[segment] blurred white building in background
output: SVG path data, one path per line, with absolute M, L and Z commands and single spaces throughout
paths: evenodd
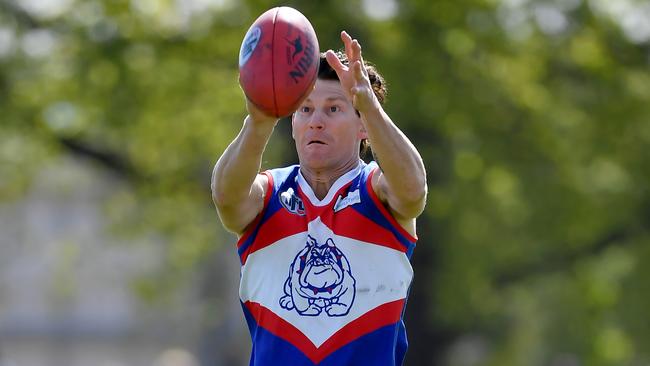
M 210 310 L 201 298 L 200 280 L 192 279 L 174 289 L 170 301 L 163 304 L 149 304 L 138 297 L 132 287 L 137 278 L 157 271 L 162 263 L 162 246 L 153 239 L 142 238 L 134 242 L 109 235 L 102 205 L 116 189 L 129 189 L 118 178 L 87 162 L 67 157 L 42 171 L 24 198 L 18 201 L 0 203 L 0 366 L 150 366 L 247 365 L 249 341 L 237 294 L 239 268 L 235 248 L 223 248 L 214 259 L 221 263 L 213 268 L 222 273 L 210 273 L 219 283 L 219 314 L 209 314 Z

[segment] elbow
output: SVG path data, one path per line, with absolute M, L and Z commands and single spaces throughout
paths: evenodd
M 239 235 L 243 230 L 242 216 L 238 211 L 240 207 L 231 205 L 231 200 L 228 199 L 228 195 L 213 182 L 211 185 L 212 191 L 212 199 L 216 209 L 219 218 L 224 228 L 228 231 Z
M 224 197 L 224 193 L 219 184 L 218 179 L 218 162 L 214 167 L 212 173 L 210 186 L 212 195 L 212 199 L 214 204 L 218 208 L 223 201 Z
M 236 192 L 233 192 L 233 184 L 229 182 L 222 168 L 220 170 L 220 160 L 214 167 L 211 178 L 211 184 L 210 184 L 213 202 L 217 208 L 222 208 L 233 204 L 237 200 L 233 197 Z
M 405 190 L 404 191 L 400 198 L 400 202 L 401 212 L 404 217 L 415 218 L 419 216 L 424 210 L 426 203 L 428 189 L 425 180 L 422 183 Z
M 422 159 L 420 158 L 414 170 L 416 172 L 405 184 L 402 191 L 403 196 L 402 199 L 406 202 L 415 206 L 421 205 L 423 209 L 425 200 L 428 192 L 426 171 Z
M 416 206 L 421 205 L 423 209 L 426 199 L 428 191 L 426 176 L 425 172 L 415 179 L 407 186 L 403 188 L 402 195 L 402 200 L 410 205 Z
M 221 185 L 220 186 L 214 178 L 211 184 L 212 198 L 213 202 L 217 208 L 224 207 L 228 205 L 229 201 L 229 196 L 226 191 Z
M 215 204 L 218 208 L 220 201 L 221 203 L 224 197 L 223 192 L 219 190 L 219 187 L 216 181 L 213 176 L 213 178 L 211 183 L 211 187 L 212 199 Z
M 227 215 L 223 215 L 220 210 L 217 210 L 219 217 L 220 220 L 223 226 L 226 231 L 239 235 L 243 233 L 245 228 L 245 226 L 240 222 L 236 220 L 229 219 Z
M 405 195 L 396 196 L 392 199 L 388 199 L 388 205 L 392 208 L 393 212 L 403 219 L 414 219 L 421 215 L 424 210 L 426 201 L 426 196 L 427 192 L 425 187 L 425 189 L 416 194 L 416 192 L 410 192 Z
M 225 198 L 224 198 L 223 194 L 218 193 L 213 190 L 212 194 L 212 198 L 213 202 L 217 208 L 220 207 L 224 206 L 224 202 Z
M 408 198 L 405 205 L 407 208 L 408 216 L 413 217 L 418 217 L 424 210 L 426 204 L 427 190 L 425 185 L 424 189 Z

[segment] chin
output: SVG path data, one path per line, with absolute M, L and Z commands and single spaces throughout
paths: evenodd
M 300 158 L 300 164 L 304 166 L 308 167 L 312 169 L 320 169 L 328 167 L 331 163 L 331 156 L 327 156 L 327 154 L 320 153 L 314 152 L 304 152 Z
M 325 161 L 317 159 L 304 159 L 299 163 L 303 166 L 309 168 L 313 170 L 322 170 L 328 168 L 330 165 Z

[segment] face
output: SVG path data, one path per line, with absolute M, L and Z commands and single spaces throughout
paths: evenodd
M 304 287 L 312 286 L 316 288 L 324 288 L 329 286 L 338 285 L 343 281 L 343 268 L 338 264 L 335 253 L 335 248 L 331 239 L 327 240 L 332 243 L 332 247 L 326 243 L 320 246 L 313 238 L 309 237 L 311 239 L 308 243 L 309 247 L 309 251 L 306 255 L 305 260 L 305 265 L 299 278 L 300 284 Z
M 346 96 L 339 82 L 334 80 L 322 80 L 318 79 L 313 91 L 293 115 L 292 126 L 292 131 L 301 165 L 318 170 L 335 169 L 349 165 L 359 160 L 359 145 L 361 140 L 367 137 L 365 130 L 351 102 Z

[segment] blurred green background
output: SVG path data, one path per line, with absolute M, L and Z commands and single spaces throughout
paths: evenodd
M 406 365 L 511 365 L 592 366 L 650 365 L 650 158 L 650 2 L 633 0 L 389 0 L 269 1 L 249 0 L 0 0 L 0 366 L 148 365 L 246 365 L 250 346 L 237 296 L 238 269 L 234 236 L 223 232 L 211 202 L 209 183 L 213 164 L 241 126 L 246 111 L 236 77 L 240 42 L 253 19 L 270 7 L 289 4 L 311 19 L 323 50 L 340 47 L 339 32 L 344 29 L 362 42 L 365 58 L 374 62 L 389 82 L 388 112 L 421 152 L 427 168 L 430 199 L 418 225 L 419 242 L 413 257 L 415 277 L 405 317 L 411 342 Z M 266 152 L 263 169 L 296 162 L 288 121 L 281 121 Z

